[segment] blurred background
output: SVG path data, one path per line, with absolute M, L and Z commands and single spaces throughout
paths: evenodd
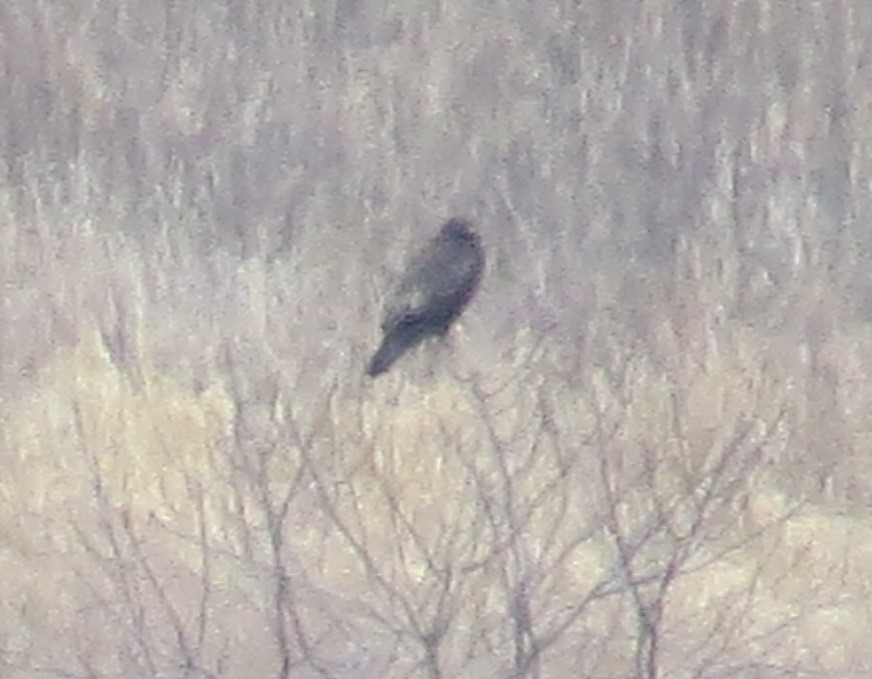
M 870 676 L 872 480 L 866 456 L 872 443 L 872 230 L 872 6 L 841 0 L 582 0 L 541 3 L 373 0 L 164 2 L 40 1 L 0 6 L 0 567 L 0 674 L 5 677 L 723 677 Z M 405 258 L 455 213 L 475 221 L 489 255 L 483 287 L 447 340 L 414 350 L 378 382 L 363 378 L 363 366 L 378 342 L 382 301 Z

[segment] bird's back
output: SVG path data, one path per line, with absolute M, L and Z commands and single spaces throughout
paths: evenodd
M 423 324 L 434 333 L 440 332 L 460 314 L 476 290 L 483 270 L 484 258 L 479 237 L 471 230 L 467 222 L 456 219 L 450 221 L 434 239 L 411 260 L 391 297 L 387 306 L 382 328 L 386 332 L 404 325 Z

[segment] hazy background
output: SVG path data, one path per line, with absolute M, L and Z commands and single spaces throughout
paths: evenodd
M 872 671 L 872 472 L 872 382 L 867 358 L 872 350 L 872 5 L 844 0 L 584 0 L 551 2 L 372 0 L 166 2 L 38 1 L 0 5 L 0 672 L 5 677 L 725 677 L 868 676 Z M 473 218 L 487 247 L 488 266 L 482 289 L 446 343 L 428 343 L 375 382 L 362 378 L 363 365 L 377 343 L 382 298 L 406 255 L 456 213 Z

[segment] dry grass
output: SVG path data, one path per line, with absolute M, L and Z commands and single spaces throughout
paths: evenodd
M 557 1 L 534 11 L 516 3 L 253 2 L 160 4 L 92 1 L 0 10 L 0 376 L 0 499 L 0 674 L 5 676 L 686 677 L 866 676 L 870 670 L 870 474 L 865 459 L 872 434 L 872 376 L 865 364 L 872 335 L 870 159 L 872 8 L 850 2 Z M 375 383 L 362 379 L 384 288 L 406 251 L 455 212 L 478 221 L 490 257 L 484 287 L 447 346 L 426 346 Z

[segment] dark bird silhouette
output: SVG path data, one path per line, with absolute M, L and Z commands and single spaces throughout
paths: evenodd
M 380 346 L 367 366 L 367 375 L 376 376 L 388 370 L 403 353 L 429 336 L 443 335 L 462 312 L 478 288 L 484 267 L 484 254 L 480 239 L 466 219 L 453 218 L 444 225 L 438 235 L 410 260 L 387 302 L 381 326 L 384 336 Z

